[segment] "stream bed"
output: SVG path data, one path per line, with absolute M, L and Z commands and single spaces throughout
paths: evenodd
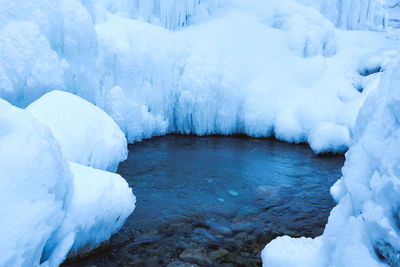
M 270 139 L 255 139 L 244 137 L 225 137 L 215 136 L 205 137 L 170 135 L 147 140 L 129 146 L 129 155 L 127 160 L 120 164 L 118 171 L 128 182 L 137 198 L 136 208 L 119 233 L 113 235 L 110 241 L 84 257 L 77 257 L 69 260 L 62 266 L 248 266 L 261 266 L 260 254 L 265 245 L 274 238 L 282 235 L 315 237 L 322 234 L 326 222 L 334 203 L 328 190 L 341 175 L 340 171 L 344 161 L 344 156 L 317 156 L 305 145 L 288 144 Z

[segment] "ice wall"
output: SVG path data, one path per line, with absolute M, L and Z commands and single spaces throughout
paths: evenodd
M 348 32 L 335 30 L 331 22 L 324 18 L 316 9 L 303 6 L 293 1 L 269 2 L 247 1 L 238 3 L 221 17 L 178 31 L 171 31 L 151 24 L 113 15 L 106 21 L 96 26 L 99 43 L 98 62 L 103 102 L 98 104 L 111 115 L 132 142 L 144 138 L 169 132 L 203 134 L 231 134 L 240 133 L 258 137 L 274 136 L 289 142 L 309 142 L 315 152 L 342 151 L 346 149 L 350 140 L 349 130 L 353 127 L 358 110 L 369 91 L 380 77 L 380 60 L 386 51 L 394 46 L 394 41 L 387 40 L 383 32 Z M 371 58 L 378 58 L 371 68 L 366 62 Z
M 385 1 L 379 0 L 331 0 L 329 1 L 321 1 L 320 7 L 323 14 L 337 25 L 338 27 L 348 29 L 364 29 L 383 30 L 388 24 L 386 5 Z
M 165 27 L 166 29 L 177 30 L 185 26 L 195 24 L 205 20 L 217 9 L 225 5 L 229 2 L 225 0 L 128 0 L 116 1 L 104 0 L 100 1 L 86 0 L 82 0 L 82 2 L 87 8 L 91 14 L 94 22 L 99 23 L 104 22 L 108 18 L 110 14 L 118 14 L 128 18 L 136 19 Z
M 399 138 L 400 132 L 399 114 L 400 88 L 400 65 L 396 59 L 386 72 L 377 90 L 370 94 L 360 112 L 354 132 L 354 143 L 346 155 L 346 161 L 342 171 L 343 176 L 331 189 L 331 193 L 338 204 L 331 213 L 323 235 L 315 239 L 293 239 L 286 237 L 278 238 L 267 245 L 262 254 L 264 266 L 370 266 L 381 266 L 385 263 L 396 267 L 400 261 L 400 244 L 399 213 L 400 175 L 398 167 L 400 162 L 399 152 L 400 146 Z M 278 248 L 289 248 L 282 251 Z
M 375 53 L 384 53 L 386 42 L 381 34 L 353 33 L 358 38 L 346 37 L 346 33 L 334 29 L 333 25 L 318 12 L 322 2 L 315 0 L 290 1 L 242 1 L 98 1 L 58 0 L 54 1 L 39 1 L 19 4 L 4 2 L 0 9 L 0 39 L 0 96 L 23 108 L 48 91 L 56 89 L 72 92 L 99 106 L 113 117 L 130 142 L 169 132 L 205 134 L 223 134 L 242 133 L 258 137 L 274 135 L 284 141 L 316 143 L 312 147 L 317 151 L 340 151 L 347 147 L 350 129 L 353 125 L 360 103 L 367 93 L 359 94 L 376 75 L 366 78 L 357 73 L 360 59 Z M 198 21 L 191 21 L 199 9 L 208 18 L 198 25 Z M 193 22 L 192 26 L 174 32 L 167 29 L 178 29 Z M 329 140 L 320 140 L 323 132 L 330 136 Z M 335 139 L 333 132 L 341 132 L 340 138 Z M 320 105 L 323 112 L 312 111 Z M 314 106 L 313 96 L 319 101 Z

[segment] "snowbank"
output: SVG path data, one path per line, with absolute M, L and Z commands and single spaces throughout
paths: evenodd
M 75 254 L 79 249 L 84 247 L 89 249 L 102 242 L 109 239 L 112 234 L 117 232 L 123 225 L 126 219 L 134 211 L 136 199 L 126 181 L 119 175 L 70 162 L 69 165 L 73 176 L 73 180 L 69 200 L 65 206 L 66 210 L 66 214 L 63 222 L 58 230 L 48 242 L 45 250 L 52 251 L 53 255 L 49 259 L 50 266 L 55 266 L 63 261 L 66 253 Z M 57 247 L 57 252 L 64 252 L 62 253 L 53 253 L 55 247 Z
M 1 201 L 0 210 L 0 247 L 1 253 L 0 266 L 31 266 L 39 263 L 43 249 L 47 241 L 62 222 L 64 218 L 64 202 L 69 193 L 69 188 L 72 178 L 67 164 L 62 155 L 60 147 L 48 128 L 38 122 L 27 112 L 14 107 L 0 99 L 0 197 Z
M 359 114 L 353 134 L 355 138 L 354 143 L 346 155 L 346 161 L 343 170 L 343 176 L 331 189 L 331 193 L 338 204 L 331 213 L 323 235 L 315 239 L 293 239 L 286 237 L 277 238 L 267 245 L 262 254 L 264 266 L 286 266 L 296 262 L 295 266 L 384 266 L 383 262 L 396 267 L 400 261 L 400 242 L 399 215 L 400 175 L 399 171 L 400 127 L 399 119 L 400 93 L 400 63 L 396 67 L 388 67 L 377 90 L 371 92 Z M 280 248 L 290 248 L 287 250 L 276 251 Z
M 38 120 L 49 127 L 60 144 L 62 148 L 63 154 L 68 160 L 82 164 L 105 170 L 116 171 L 119 163 L 127 158 L 127 142 L 125 137 L 117 125 L 104 111 L 81 98 L 70 93 L 55 90 L 45 95 L 28 106 L 26 109 Z

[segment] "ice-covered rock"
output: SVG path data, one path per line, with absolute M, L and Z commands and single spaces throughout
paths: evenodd
M 389 65 L 377 90 L 370 93 L 357 119 L 357 124 L 353 131 L 354 143 L 346 155 L 346 161 L 342 171 L 344 176 L 331 188 L 332 195 L 338 204 L 331 213 L 323 235 L 315 239 L 293 239 L 286 237 L 278 238 L 267 245 L 262 254 L 264 266 L 285 266 L 289 265 L 300 266 L 384 266 L 385 263 L 396 267 L 400 261 L 399 199 L 400 189 L 399 155 L 400 143 L 399 139 L 400 133 L 399 113 L 400 99 L 400 64 L 391 67 Z M 290 248 L 282 249 L 278 252 L 278 248 Z
M 70 93 L 55 90 L 43 96 L 25 108 L 38 120 L 49 127 L 60 144 L 64 155 L 69 160 L 78 163 L 109 171 L 116 171 L 119 163 L 127 158 L 127 142 L 123 133 L 113 119 L 102 110 L 94 105 L 79 97 Z

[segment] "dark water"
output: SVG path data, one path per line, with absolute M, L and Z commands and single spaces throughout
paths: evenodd
M 260 253 L 263 247 L 275 237 L 282 235 L 315 237 L 321 234 L 330 211 L 334 205 L 329 193 L 329 188 L 340 176 L 340 170 L 344 160 L 343 156 L 322 157 L 314 155 L 308 147 L 283 143 L 272 140 L 229 137 L 166 136 L 149 140 L 130 146 L 129 158 L 119 166 L 118 173 L 127 179 L 137 198 L 137 206 L 132 216 L 128 218 L 122 230 L 112 238 L 108 244 L 91 255 L 87 257 L 68 262 L 68 266 L 190 266 L 194 264 L 205 266 L 257 266 L 261 264 Z

